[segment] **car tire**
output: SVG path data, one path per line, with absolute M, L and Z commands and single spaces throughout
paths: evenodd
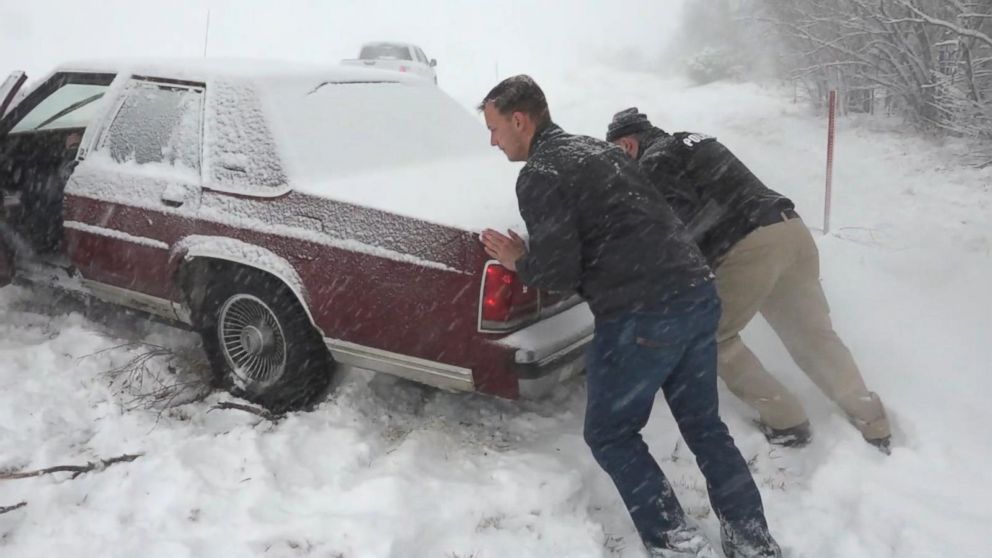
M 267 274 L 237 269 L 212 277 L 204 298 L 200 334 L 217 383 L 235 395 L 261 405 L 275 413 L 304 409 L 324 394 L 332 376 L 334 363 L 322 339 L 295 295 L 284 283 Z

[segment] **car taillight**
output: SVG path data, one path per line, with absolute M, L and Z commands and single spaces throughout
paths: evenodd
M 408 67 L 404 66 L 400 66 L 399 69 L 400 72 L 406 72 L 408 71 Z
M 540 311 L 540 299 L 539 290 L 524 285 L 516 273 L 495 262 L 488 262 L 484 270 L 481 293 L 480 322 L 479 327 L 480 331 L 506 331 L 538 318 Z

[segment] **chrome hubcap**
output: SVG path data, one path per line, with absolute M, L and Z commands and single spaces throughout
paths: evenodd
M 265 387 L 277 381 L 285 373 L 287 349 L 285 337 L 281 326 L 273 311 L 260 299 L 251 295 L 239 294 L 228 299 L 221 308 L 218 317 L 218 333 L 224 357 L 234 374 L 236 383 L 243 388 L 250 386 L 257 388 Z

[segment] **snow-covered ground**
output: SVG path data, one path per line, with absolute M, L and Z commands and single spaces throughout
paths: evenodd
M 133 340 L 179 348 L 196 344 L 192 335 L 131 319 L 97 320 L 52 309 L 47 295 L 9 286 L 0 294 L 0 471 L 27 470 L 140 453 L 142 457 L 70 480 L 66 473 L 0 482 L 0 506 L 28 505 L 0 515 L 0 555 L 14 557 L 419 557 L 642 557 L 644 552 L 609 479 L 597 468 L 580 436 L 585 392 L 581 380 L 564 385 L 546 402 L 512 402 L 471 395 L 444 393 L 364 373 L 350 374 L 319 408 L 273 423 L 239 410 L 212 410 L 225 394 L 162 411 L 138 406 L 107 374 L 148 349 L 120 346 Z M 992 407 L 986 403 L 992 388 L 992 168 L 980 170 L 960 165 L 961 145 L 934 145 L 881 120 L 845 121 L 839 123 L 832 232 L 820 239 L 823 278 L 837 328 L 856 356 L 870 385 L 888 405 L 897 433 L 891 457 L 870 447 L 798 370 L 763 321 L 751 325 L 745 335 L 769 368 L 802 397 L 813 422 L 815 442 L 803 450 L 771 449 L 751 423 L 752 413 L 724 391 L 723 414 L 761 487 L 773 532 L 794 558 L 987 557 L 992 477 L 984 473 L 992 456 Z M 718 136 L 774 188 L 791 196 L 811 227 L 821 226 L 825 121 L 792 101 L 791 92 L 772 86 L 721 84 L 698 87 L 648 74 L 589 67 L 566 76 L 535 76 L 548 93 L 553 115 L 567 130 L 601 136 L 613 112 L 635 104 L 664 129 L 701 131 Z M 719 536 L 702 481 L 662 400 L 645 435 L 688 509 L 715 540 Z M 147 363 L 160 377 L 171 379 L 165 356 Z M 486 92 L 456 95 L 469 107 Z

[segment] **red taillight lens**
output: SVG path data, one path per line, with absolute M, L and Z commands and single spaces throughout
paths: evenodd
M 524 287 L 519 287 L 519 280 L 514 273 L 499 265 L 490 265 L 486 270 L 483 286 L 483 321 L 503 322 L 509 319 L 513 306 L 514 293 L 518 290 L 523 291 Z
M 399 69 L 400 72 L 406 72 L 408 71 L 408 67 L 404 66 L 400 66 Z
M 508 330 L 538 316 L 540 304 L 538 291 L 523 284 L 516 273 L 494 263 L 490 263 L 486 267 L 482 284 L 481 328 L 491 330 Z

